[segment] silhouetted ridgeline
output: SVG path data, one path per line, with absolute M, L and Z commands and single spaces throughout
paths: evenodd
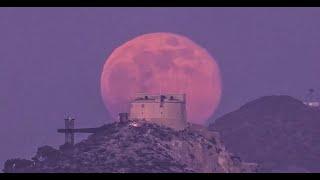
M 211 125 L 210 129 L 217 131 L 221 134 L 221 138 L 226 146 L 228 150 L 240 156 L 244 161 L 255 162 L 261 167 L 260 171 L 275 172 L 320 172 L 320 110 L 305 105 L 300 101 L 289 96 L 266 96 L 250 102 L 246 104 L 236 111 L 229 113 L 216 120 L 214 124 Z

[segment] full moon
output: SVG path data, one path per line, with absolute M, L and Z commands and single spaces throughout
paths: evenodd
M 109 112 L 113 118 L 117 118 L 119 112 L 129 112 L 129 103 L 137 92 L 142 92 L 159 94 L 172 93 L 185 93 L 187 104 L 187 121 L 196 124 L 205 124 L 216 109 L 219 103 L 221 95 L 221 84 L 219 68 L 214 58 L 204 49 L 191 40 L 184 36 L 171 33 L 156 33 L 144 34 L 126 42 L 114 50 L 107 59 L 104 65 L 101 77 L 101 92 L 103 100 Z

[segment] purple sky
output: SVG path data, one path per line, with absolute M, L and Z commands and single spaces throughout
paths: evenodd
M 7 158 L 22 157 L 31 157 L 35 152 L 37 147 L 46 144 L 56 146 L 64 142 L 63 135 L 55 133 L 57 128 L 63 127 L 63 119 L 67 112 L 76 117 L 76 127 L 88 127 L 97 126 L 108 122 L 109 117 L 101 99 L 99 82 L 103 64 L 112 50 L 126 41 L 144 33 L 159 32 L 170 32 L 185 35 L 209 51 L 219 64 L 222 75 L 223 92 L 222 101 L 218 110 L 213 119 L 237 108 L 241 105 L 260 96 L 274 94 L 285 94 L 300 98 L 304 97 L 308 88 L 312 87 L 320 91 L 319 77 L 320 73 L 320 8 L 0 8 L 0 144 L 0 166 Z

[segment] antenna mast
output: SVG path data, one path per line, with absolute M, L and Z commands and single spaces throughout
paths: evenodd
M 320 102 L 319 102 L 315 99 L 314 94 L 315 90 L 311 88 L 308 90 L 308 94 L 306 95 L 304 104 L 309 106 L 311 107 L 315 107 L 319 108 L 320 106 Z
M 307 93 L 305 100 L 308 102 L 310 102 L 314 101 L 314 91 L 316 91 L 312 88 L 311 87 L 308 91 L 308 95 Z

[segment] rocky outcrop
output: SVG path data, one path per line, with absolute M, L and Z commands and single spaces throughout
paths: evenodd
M 182 131 L 178 131 L 162 126 L 141 121 L 133 121 L 124 123 L 115 123 L 103 126 L 101 131 L 91 135 L 86 139 L 77 144 L 72 147 L 62 147 L 58 150 L 48 146 L 39 148 L 37 154 L 30 160 L 15 159 L 9 160 L 5 163 L 4 172 L 107 172 L 149 173 L 156 172 L 173 172 L 177 173 L 182 172 L 255 172 L 258 165 L 242 162 L 240 158 L 228 153 L 220 141 L 217 133 L 209 131 L 202 127 L 193 125 Z
M 320 145 L 318 137 L 320 137 L 320 110 L 305 105 L 300 101 L 289 96 L 266 96 L 255 100 L 246 104 L 236 111 L 229 113 L 216 120 L 209 128 L 220 133 L 222 139 L 228 150 L 235 153 L 246 161 L 258 163 L 262 172 L 320 172 L 320 168 L 319 164 L 320 160 Z

